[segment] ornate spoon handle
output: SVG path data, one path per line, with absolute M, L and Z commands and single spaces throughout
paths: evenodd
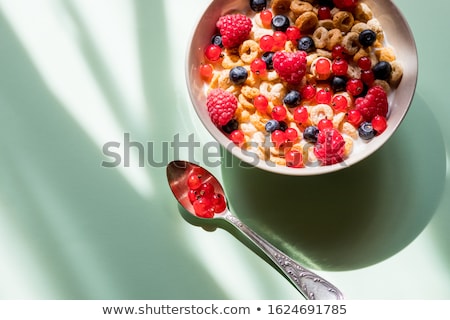
M 302 266 L 283 253 L 253 231 L 227 210 L 222 217 L 229 222 L 263 251 L 286 276 L 300 293 L 307 299 L 312 300 L 339 300 L 343 299 L 343 294 L 333 285 L 321 277 Z

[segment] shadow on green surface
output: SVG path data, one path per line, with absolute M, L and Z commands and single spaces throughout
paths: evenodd
M 30 296 L 14 296 L 3 286 L 0 290 L 1 299 L 201 299 L 207 297 L 218 299 L 227 298 L 200 263 L 185 250 L 184 239 L 177 235 L 177 215 L 175 202 L 167 204 L 160 200 L 169 197 L 163 169 L 149 169 L 149 178 L 158 184 L 154 193 L 146 197 L 141 197 L 116 169 L 101 168 L 103 157 L 98 147 L 69 114 L 46 85 L 26 51 L 4 17 L 0 14 L 0 43 L 3 63 L 0 79 L 0 115 L 2 153 L 0 157 L 0 197 L 7 210 L 3 212 L 13 228 L 30 247 L 32 265 L 24 266 L 31 272 L 23 277 L 36 277 L 47 284 L 44 292 L 36 292 L 30 287 L 22 292 L 35 292 Z M 167 90 L 168 78 L 155 78 L 155 74 L 169 74 L 170 64 L 159 55 L 167 47 L 167 38 L 163 32 L 155 40 L 151 31 L 166 23 L 162 1 L 134 1 L 139 25 L 139 37 L 144 68 L 143 73 L 150 114 L 157 114 L 161 99 L 173 103 L 173 94 Z M 85 57 L 118 118 L 122 117 L 127 108 L 115 93 L 93 48 L 81 20 L 75 19 L 76 27 L 80 29 Z M 172 135 L 176 121 L 163 123 L 157 119 L 149 119 L 152 134 L 159 131 L 168 136 Z M 149 59 L 157 39 L 159 56 L 157 61 Z M 176 108 L 164 114 L 176 118 Z M 192 290 L 202 283 L 202 290 Z
M 444 142 L 436 121 L 425 102 L 420 96 L 416 95 L 408 115 L 396 134 L 377 152 L 357 165 L 328 175 L 301 177 L 281 176 L 254 168 L 245 168 L 239 165 L 239 160 L 233 158 L 232 166 L 222 165 L 224 185 L 233 210 L 244 222 L 268 239 L 282 250 L 313 268 L 327 270 L 351 270 L 373 265 L 399 252 L 418 236 L 433 216 L 440 201 L 445 184 L 446 163 Z M 232 156 L 225 154 L 224 158 Z

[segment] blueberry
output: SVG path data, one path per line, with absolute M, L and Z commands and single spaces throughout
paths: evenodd
M 372 124 L 369 122 L 362 122 L 358 129 L 359 136 L 364 140 L 369 140 L 376 136 L 376 132 L 373 128 Z
M 275 31 L 281 31 L 285 32 L 290 25 L 290 21 L 289 18 L 283 15 L 279 14 L 280 15 L 275 15 L 272 19 L 272 29 Z
M 314 41 L 311 37 L 307 36 L 304 36 L 300 38 L 298 42 L 298 49 L 306 52 L 309 53 L 315 50 L 315 46 Z
M 211 43 L 220 47 L 223 47 L 222 40 L 222 39 L 221 35 L 217 34 L 215 34 L 211 39 Z
M 248 72 L 245 68 L 241 66 L 236 66 L 238 67 L 235 67 L 230 70 L 229 77 L 231 82 L 236 85 L 240 85 L 242 84 L 246 81 L 248 76 Z
M 279 130 L 284 131 L 282 132 L 286 131 L 286 130 L 288 127 L 287 123 L 283 121 L 280 121 L 279 124 Z
M 229 134 L 234 131 L 238 129 L 239 124 L 237 120 L 235 119 L 231 119 L 226 125 L 222 126 L 222 129 L 225 133 Z
M 385 80 L 389 80 L 390 77 L 392 72 L 392 67 L 390 63 L 386 61 L 380 61 L 374 66 L 372 70 L 376 79 Z
M 300 103 L 301 99 L 301 95 L 299 91 L 295 90 L 291 90 L 291 91 L 287 93 L 283 100 L 284 104 L 288 107 L 291 108 L 295 107 Z
M 265 130 L 269 133 L 272 133 L 273 131 L 281 129 L 280 128 L 280 123 L 277 121 L 272 119 L 267 122 L 265 126 Z
M 250 0 L 250 6 L 252 10 L 256 12 L 260 12 L 264 10 L 267 6 L 267 1 L 265 0 Z
M 336 92 L 345 91 L 346 89 L 347 79 L 344 77 L 338 76 L 334 76 L 331 81 L 331 85 L 334 92 Z
M 268 71 L 274 70 L 273 69 L 273 58 L 274 52 L 272 52 L 268 51 L 268 52 L 263 53 L 262 58 L 262 60 L 266 62 L 266 67 Z
M 363 46 L 368 47 L 366 46 L 371 46 L 376 40 L 376 33 L 373 31 L 369 29 L 365 29 L 367 30 L 363 30 L 359 35 L 359 43 Z
M 303 134 L 303 138 L 307 141 L 312 143 L 316 143 L 317 141 L 317 137 L 319 133 L 319 129 L 317 127 L 313 126 L 309 126 L 304 130 Z

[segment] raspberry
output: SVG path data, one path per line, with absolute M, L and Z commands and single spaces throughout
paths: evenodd
M 242 14 L 231 14 L 220 17 L 216 25 L 222 37 L 222 43 L 225 48 L 231 48 L 239 46 L 240 44 L 248 38 L 253 25 L 251 20 L 246 16 Z
M 237 98 L 232 94 L 222 89 L 218 88 L 213 90 L 209 92 L 206 103 L 209 114 L 211 119 L 215 125 L 220 127 L 225 125 L 232 119 L 237 108 L 238 102 Z
M 318 159 L 324 165 L 330 165 L 338 163 L 342 161 L 344 156 L 345 146 L 345 141 L 343 137 L 337 129 L 331 128 L 326 128 L 320 131 L 317 137 L 317 142 L 314 148 L 314 153 Z
M 388 110 L 388 103 L 387 94 L 381 86 L 375 86 L 370 88 L 364 98 L 360 97 L 355 100 L 355 108 L 360 112 L 365 121 L 371 122 L 374 117 L 378 115 L 386 117 Z
M 273 65 L 275 70 L 279 75 L 281 79 L 292 85 L 296 85 L 300 84 L 306 72 L 306 62 L 307 53 L 303 51 L 290 52 L 278 51 L 273 55 Z

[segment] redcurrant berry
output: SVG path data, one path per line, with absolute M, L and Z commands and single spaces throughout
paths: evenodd
M 316 99 L 317 103 L 322 104 L 329 104 L 331 103 L 332 95 L 331 91 L 327 88 L 323 89 L 321 89 L 317 92 L 316 97 Z
M 267 70 L 267 66 L 265 61 L 264 60 L 260 58 L 255 58 L 257 59 L 253 60 L 250 66 L 251 71 L 257 75 L 261 75 L 265 74 Z
M 245 141 L 245 137 L 244 133 L 240 130 L 239 129 L 237 130 L 233 130 L 235 131 L 231 132 L 230 137 L 231 141 L 237 145 L 242 145 Z
M 302 97 L 306 100 L 310 100 L 314 98 L 316 95 L 316 89 L 313 85 L 309 84 L 302 87 L 301 92 Z
M 332 69 L 333 73 L 337 76 L 344 76 L 347 74 L 348 68 L 348 63 L 345 59 L 339 58 L 337 59 L 335 59 L 332 65 Z
M 371 86 L 374 82 L 375 80 L 375 76 L 372 70 L 362 70 L 361 73 L 361 79 L 365 85 Z
M 353 109 L 348 112 L 347 121 L 351 124 L 357 129 L 362 122 L 363 120 L 363 117 L 359 110 Z
M 272 12 L 269 10 L 263 10 L 260 14 L 261 21 L 264 27 L 267 28 L 271 28 L 271 24 L 273 16 Z
M 319 121 L 318 126 L 319 130 L 323 130 L 329 128 L 333 128 L 333 122 L 330 120 L 326 118 L 324 118 Z
M 275 106 L 272 110 L 272 112 L 271 114 L 273 119 L 278 121 L 282 121 L 286 119 L 287 114 L 287 110 L 284 106 L 280 105 L 279 106 Z
M 331 73 L 331 63 L 329 59 L 324 58 L 320 58 L 316 61 L 315 66 L 316 78 L 320 80 L 324 80 L 328 79 Z
M 276 147 L 279 147 L 286 142 L 286 133 L 280 130 L 274 130 L 276 131 L 272 132 L 271 137 L 272 142 L 274 143 Z
M 286 33 L 285 31 L 288 40 L 292 41 L 296 41 L 300 39 L 301 37 L 301 33 L 299 29 L 295 26 L 291 26 L 287 28 Z
M 265 35 L 260 38 L 260 47 L 262 51 L 272 51 L 274 47 L 275 43 L 275 41 L 272 35 Z
M 202 184 L 201 175 L 193 173 L 188 176 L 187 184 L 189 189 L 194 190 L 198 189 L 201 185 Z
M 285 133 L 287 141 L 295 142 L 296 141 L 298 137 L 298 133 L 296 129 L 292 128 L 287 128 L 285 131 Z
M 208 82 L 212 79 L 213 73 L 213 67 L 209 64 L 201 64 L 199 68 L 200 75 L 202 79 Z
M 203 182 L 197 190 L 200 196 L 210 198 L 214 195 L 214 187 L 211 183 L 207 182 Z
M 300 168 L 304 167 L 303 161 L 303 157 L 301 152 L 297 150 L 293 149 L 291 149 L 285 154 L 286 166 L 294 168 Z
M 383 133 L 386 129 L 387 127 L 387 121 L 385 117 L 380 115 L 376 115 L 371 121 L 373 129 L 379 134 Z
M 211 218 L 214 216 L 210 214 L 214 212 L 210 210 L 213 209 L 212 202 L 209 198 L 203 197 L 199 197 L 198 199 L 194 201 L 193 205 L 195 213 L 197 216 L 205 218 Z
M 213 62 L 217 61 L 221 58 L 222 54 L 222 49 L 220 46 L 213 44 L 211 44 L 206 47 L 204 52 L 205 56 L 209 61 Z
M 372 64 L 370 57 L 364 56 L 360 58 L 359 58 L 357 63 L 360 69 L 363 70 L 371 70 Z
M 309 116 L 308 111 L 306 107 L 297 107 L 294 111 L 293 116 L 295 121 L 300 124 L 308 122 L 307 121 Z
M 331 11 L 329 7 L 325 6 L 320 6 L 318 10 L 318 16 L 319 20 L 325 20 L 330 19 L 332 18 L 331 13 Z
M 284 32 L 280 31 L 275 31 L 272 36 L 274 41 L 274 50 L 280 50 L 284 49 L 286 41 L 287 41 L 287 36 Z
M 227 207 L 225 199 L 223 195 L 219 193 L 215 194 L 214 194 L 212 198 L 212 202 L 214 209 L 215 213 L 220 213 L 224 212 Z
M 337 94 L 339 95 L 335 95 L 332 99 L 331 105 L 337 114 L 339 112 L 344 112 L 347 110 L 348 106 L 348 99 L 343 95 Z
M 355 79 L 350 79 L 347 83 L 346 88 L 347 92 L 351 94 L 352 96 L 356 96 L 360 95 L 363 91 L 364 89 L 364 85 L 362 81 L 362 80 L 353 78 Z
M 255 97 L 253 102 L 255 107 L 258 111 L 263 113 L 267 111 L 268 103 L 269 103 L 267 98 L 263 95 L 259 95 Z

